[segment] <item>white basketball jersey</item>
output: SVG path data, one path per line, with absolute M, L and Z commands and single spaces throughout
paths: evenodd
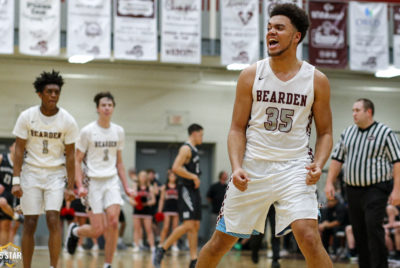
M 314 99 L 314 66 L 304 61 L 298 73 L 291 79 L 285 82 L 281 81 L 273 72 L 269 64 L 269 58 L 257 62 L 257 69 L 252 91 L 253 103 L 246 133 L 247 140 L 245 158 L 270 160 L 271 161 L 286 161 L 296 159 L 312 158 L 312 152 L 309 146 L 309 137 L 311 132 L 312 114 L 312 107 Z
M 24 164 L 26 163 L 33 166 L 45 168 L 53 168 L 65 165 L 65 145 L 75 143 L 79 134 L 79 130 L 75 120 L 67 111 L 62 108 L 53 116 L 46 116 L 41 113 L 39 106 L 34 106 L 22 112 L 18 118 L 14 128 L 13 133 L 16 137 L 27 140 L 25 149 L 26 153 L 24 160 Z
M 86 154 L 87 175 L 92 178 L 108 178 L 117 174 L 117 170 L 116 166 L 117 160 L 117 151 L 123 149 L 125 137 L 123 128 L 117 124 L 111 123 L 109 128 L 103 128 L 98 125 L 97 121 L 95 121 L 82 128 L 79 140 L 76 145 L 77 149 Z

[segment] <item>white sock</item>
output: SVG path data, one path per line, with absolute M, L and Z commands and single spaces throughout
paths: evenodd
M 108 263 L 104 263 L 104 267 L 103 265 L 104 268 L 109 268 L 107 267 L 112 264 Z
M 118 243 L 121 244 L 123 243 L 123 240 L 120 236 L 118 239 Z
M 78 237 L 78 232 L 77 234 L 78 228 L 74 228 L 72 231 L 72 234 L 77 237 Z

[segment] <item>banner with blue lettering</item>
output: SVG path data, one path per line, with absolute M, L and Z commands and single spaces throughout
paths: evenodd
M 89 1 L 85 0 L 68 0 L 68 12 L 67 16 L 68 20 L 67 27 L 67 55 L 70 57 L 76 55 L 89 55 L 95 58 L 110 58 L 111 54 L 111 0 L 93 0 Z
M 157 25 L 157 0 L 116 0 L 114 8 L 114 55 L 116 59 L 120 59 L 144 61 L 153 61 L 157 60 L 158 54 Z
M 350 40 L 350 69 L 374 72 L 378 70 L 383 70 L 388 68 L 389 62 L 388 28 L 387 5 L 386 3 L 368 3 L 350 2 L 349 6 Z
M 161 62 L 167 62 L 182 63 L 197 64 L 201 63 L 201 0 L 161 0 L 161 47 Z
M 262 26 L 263 28 L 263 42 L 264 48 L 263 50 L 264 54 L 264 58 L 268 57 L 268 53 L 266 41 L 266 35 L 268 31 L 268 24 L 270 16 L 269 15 L 273 8 L 276 4 L 287 3 L 291 3 L 295 4 L 300 7 L 302 7 L 302 0 L 263 0 L 263 22 L 264 22 Z M 303 49 L 302 43 L 300 43 L 297 48 L 297 58 L 301 60 L 302 58 L 302 47 Z
M 316 66 L 331 68 L 346 68 L 348 60 L 347 55 L 347 32 L 346 28 L 347 12 L 348 3 L 332 2 L 319 2 L 309 1 L 309 12 L 311 23 L 308 36 L 309 36 L 309 62 Z
M 46 1 L 40 0 L 20 0 L 19 37 L 19 47 L 20 53 L 39 56 L 57 56 L 60 52 L 60 0 L 50 0 Z
M 4 1 L 0 1 L 0 54 L 12 54 L 14 51 L 14 1 L 8 0 Z
M 259 0 L 221 0 L 221 61 L 223 65 L 227 65 L 236 63 L 241 64 L 251 64 L 255 62 L 259 59 L 259 43 Z

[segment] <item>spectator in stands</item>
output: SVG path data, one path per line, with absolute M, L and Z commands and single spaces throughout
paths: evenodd
M 351 263 L 357 263 L 358 261 L 357 253 L 356 249 L 355 240 L 353 232 L 352 227 L 349 223 L 345 228 L 346 239 L 348 250 L 348 257 Z
M 211 203 L 212 207 L 212 212 L 213 216 L 212 221 L 216 220 L 219 214 L 224 198 L 227 186 L 228 175 L 226 171 L 221 171 L 218 176 L 219 180 L 219 181 L 211 185 L 207 193 L 207 198 L 210 203 Z
M 388 219 L 388 223 L 384 225 L 385 233 L 385 239 L 386 245 L 390 253 L 391 258 L 395 259 L 396 260 L 400 260 L 400 227 L 399 208 L 395 206 L 389 204 L 386 208 L 387 217 Z
M 340 242 L 338 238 L 335 234 L 339 231 L 344 231 L 346 218 L 347 210 L 343 204 L 339 201 L 339 197 L 335 194 L 334 199 L 328 199 L 326 207 L 321 209 L 321 223 L 319 223 L 319 230 L 321 234 L 323 244 L 328 253 L 329 249 L 331 237 L 333 237 L 333 254 L 335 254 Z

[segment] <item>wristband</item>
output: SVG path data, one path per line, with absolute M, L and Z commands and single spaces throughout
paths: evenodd
M 20 177 L 18 176 L 14 176 L 12 181 L 12 185 L 20 185 Z

